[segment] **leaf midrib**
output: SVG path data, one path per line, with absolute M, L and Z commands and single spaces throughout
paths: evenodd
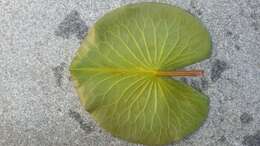
M 136 74 L 144 76 L 144 75 L 149 76 L 155 76 L 157 75 L 159 71 L 154 69 L 150 69 L 150 70 L 143 68 L 139 67 L 137 68 L 128 69 L 120 68 L 72 68 L 69 70 L 74 71 L 83 71 L 90 72 L 103 73 L 120 74 Z

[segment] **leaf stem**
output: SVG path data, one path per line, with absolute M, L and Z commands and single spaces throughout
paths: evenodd
M 204 76 L 204 71 L 202 70 L 192 70 L 188 71 L 182 70 L 178 70 L 180 71 L 161 71 L 157 72 L 158 77 L 159 76 L 161 76 L 170 77 L 168 76 L 173 77 L 200 77 Z

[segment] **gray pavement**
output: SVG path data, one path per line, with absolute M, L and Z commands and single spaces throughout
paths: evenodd
M 80 146 L 138 146 L 113 137 L 101 129 L 97 125 L 81 107 L 70 77 L 68 69 L 75 52 L 89 27 L 99 18 L 107 12 L 113 9 L 128 3 L 142 2 L 137 0 L 0 0 L 0 146 L 61 146 L 65 145 Z M 211 33 L 213 40 L 213 54 L 211 58 L 189 68 L 203 68 L 208 75 L 200 79 L 182 79 L 210 97 L 210 110 L 208 119 L 198 131 L 177 144 L 170 144 L 170 146 L 260 146 L 260 0 L 162 0 L 161 2 L 175 4 L 189 11 L 201 19 Z

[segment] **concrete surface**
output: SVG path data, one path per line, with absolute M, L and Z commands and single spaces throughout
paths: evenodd
M 115 8 L 128 3 L 142 2 L 137 0 L 7 0 L 0 0 L 0 146 L 22 145 L 26 146 L 47 145 L 118 146 L 137 146 L 113 137 L 99 128 L 84 110 L 80 107 L 78 98 L 70 80 L 68 68 L 72 58 L 80 42 L 88 28 L 99 18 L 107 12 Z M 175 4 L 189 11 L 200 18 L 207 27 L 212 35 L 214 51 L 213 55 L 210 59 L 191 67 L 202 68 L 206 70 L 207 76 L 201 79 L 182 79 L 186 82 L 199 89 L 210 97 L 210 111 L 208 119 L 199 131 L 177 144 L 170 144 L 176 146 L 260 146 L 260 0 L 165 0 L 160 2 Z

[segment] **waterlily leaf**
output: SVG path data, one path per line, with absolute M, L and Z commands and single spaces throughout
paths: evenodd
M 168 77 L 157 75 L 163 71 L 168 71 L 175 70 L 208 58 L 211 52 L 211 43 L 208 31 L 204 28 L 199 20 L 185 11 L 177 7 L 165 4 L 153 3 L 141 3 L 124 6 L 108 13 L 96 22 L 85 39 L 82 43 L 70 67 L 71 74 L 82 104 L 85 108 L 93 117 L 99 125 L 116 136 L 131 142 L 154 145 L 159 144 L 165 144 L 179 140 L 191 133 L 201 126 L 208 113 L 208 106 L 209 102 L 206 96 L 180 81 Z

